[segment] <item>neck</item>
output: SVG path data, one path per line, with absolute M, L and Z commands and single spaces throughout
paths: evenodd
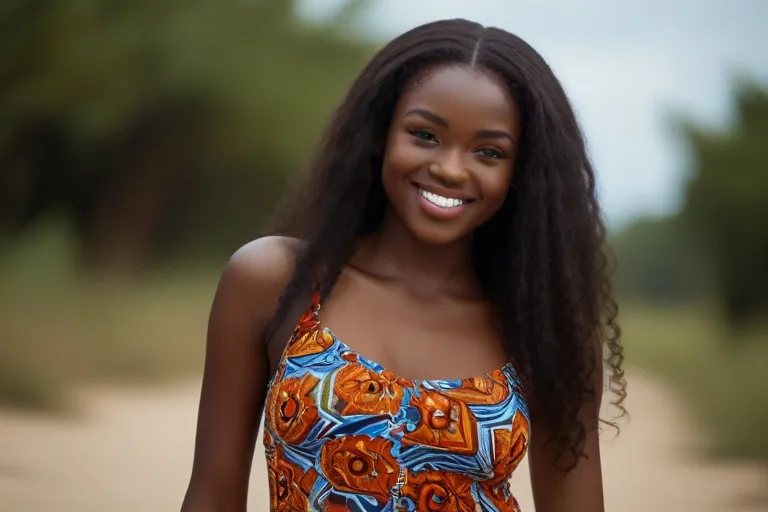
M 384 280 L 396 282 L 418 295 L 444 293 L 463 295 L 476 295 L 479 291 L 479 286 L 475 277 L 471 259 L 471 235 L 445 245 L 431 245 L 418 240 L 402 222 L 394 212 L 388 210 L 381 227 L 376 233 L 362 241 L 351 262 L 353 266 Z

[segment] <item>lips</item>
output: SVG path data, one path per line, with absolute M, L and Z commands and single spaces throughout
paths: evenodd
M 434 193 L 427 191 L 423 189 L 419 188 L 419 194 L 428 201 L 433 204 L 439 207 L 446 208 L 452 208 L 460 206 L 467 203 L 468 201 L 464 199 L 452 198 L 447 197 Z
M 466 195 L 455 191 L 451 191 L 428 185 L 414 184 L 414 188 L 418 195 L 418 202 L 422 211 L 428 216 L 436 220 L 445 221 L 453 220 L 463 213 L 467 207 L 469 207 L 474 200 Z

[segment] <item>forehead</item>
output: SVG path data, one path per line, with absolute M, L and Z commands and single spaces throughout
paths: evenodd
M 396 111 L 402 114 L 413 108 L 424 108 L 434 111 L 449 120 L 470 122 L 474 121 L 512 126 L 517 124 L 518 115 L 516 103 L 509 90 L 499 77 L 487 71 L 457 65 L 438 68 L 425 73 L 406 89 L 399 99 Z

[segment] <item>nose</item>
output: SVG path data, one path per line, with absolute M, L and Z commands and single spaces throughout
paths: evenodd
M 466 182 L 469 178 L 469 174 L 466 168 L 463 164 L 461 157 L 455 151 L 441 159 L 430 163 L 427 169 L 431 177 L 445 186 L 457 186 Z

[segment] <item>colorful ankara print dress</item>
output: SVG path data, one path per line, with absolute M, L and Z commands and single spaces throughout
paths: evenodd
M 508 480 L 527 450 L 529 427 L 528 410 L 517 374 L 512 363 L 483 377 L 458 380 L 405 380 L 353 351 L 319 322 L 320 299 L 316 295 L 312 305 L 300 320 L 270 385 L 265 408 L 265 442 L 272 511 L 364 512 L 383 511 L 519 512 L 518 504 L 510 492 Z

